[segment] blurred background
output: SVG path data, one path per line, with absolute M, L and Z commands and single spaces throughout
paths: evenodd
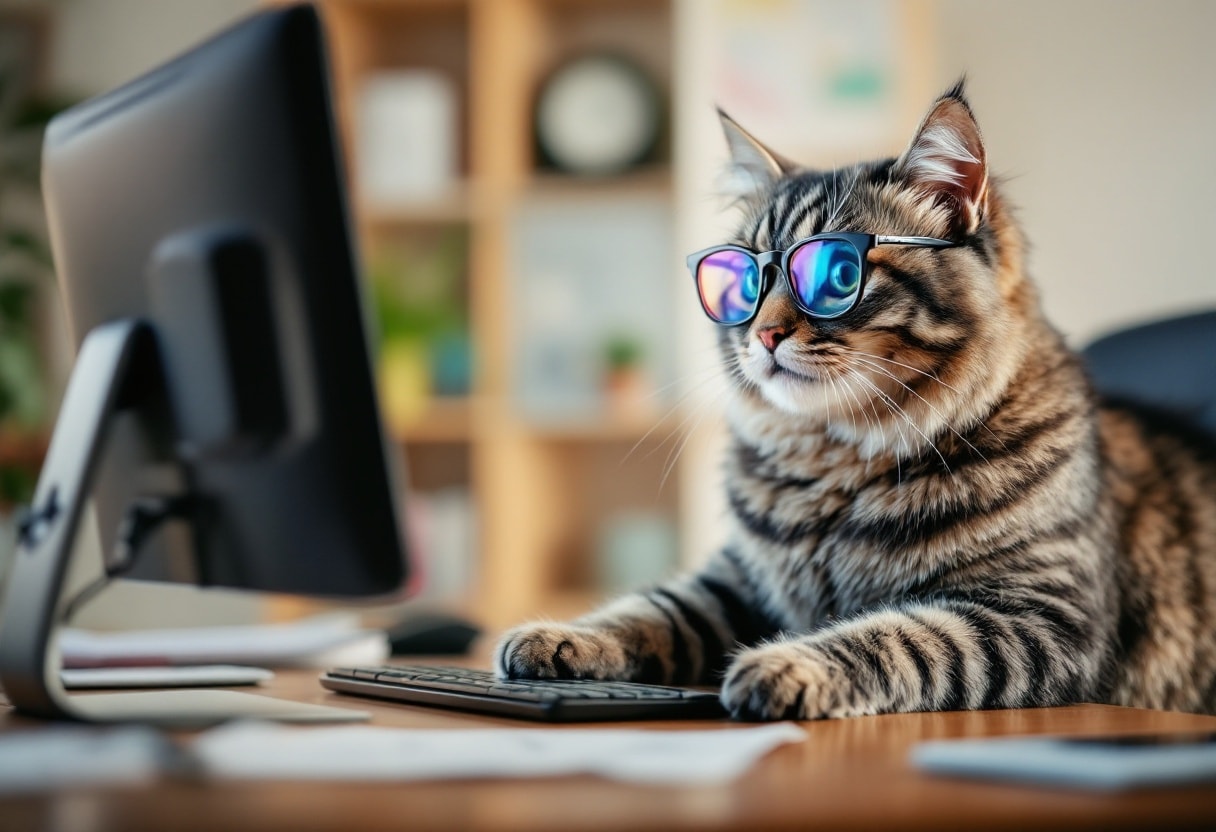
M 409 473 L 408 525 L 425 578 L 419 605 L 447 606 L 494 629 L 526 616 L 576 614 L 606 595 L 697 563 L 721 540 L 719 376 L 711 338 L 682 265 L 684 253 L 719 242 L 732 224 L 719 190 L 724 148 L 713 107 L 717 103 L 777 151 L 810 165 L 833 166 L 900 152 L 932 98 L 964 73 L 991 159 L 1031 241 L 1029 264 L 1051 318 L 1076 346 L 1125 324 L 1216 305 L 1216 283 L 1205 250 L 1216 229 L 1216 54 L 1207 42 L 1216 27 L 1216 4 L 1197 0 L 1017 0 L 330 0 L 320 3 L 330 31 L 336 97 L 368 296 L 376 305 L 378 373 L 386 418 Z M 72 356 L 46 247 L 37 192 L 38 130 L 57 108 L 121 84 L 258 7 L 252 0 L 0 0 L 0 542 L 0 569 L 11 535 L 13 510 L 29 495 Z M 284 617 L 307 610 L 306 604 L 125 585 L 86 611 L 85 624 L 122 625 Z

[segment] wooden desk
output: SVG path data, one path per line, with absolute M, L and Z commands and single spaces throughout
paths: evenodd
M 197 829 L 212 832 L 247 830 L 420 830 L 443 829 L 511 830 L 860 829 L 1216 829 L 1216 787 L 1176 788 L 1113 796 L 927 777 L 912 770 L 906 761 L 910 745 L 931 738 L 1047 733 L 1093 734 L 1216 729 L 1216 718 L 1098 706 L 1078 706 L 1054 709 L 881 716 L 805 724 L 806 742 L 779 748 L 738 781 L 726 787 L 636 787 L 585 777 L 520 781 L 481 781 L 388 785 L 288 783 L 211 785 L 174 781 L 143 790 L 74 790 L 42 796 L 0 799 L 0 829 L 12 832 L 47 829 L 68 831 Z M 263 690 L 271 696 L 369 709 L 374 724 L 418 728 L 519 727 L 525 723 L 382 703 L 331 694 L 318 686 L 315 672 L 285 672 Z M 18 730 L 42 724 L 6 713 L 0 716 L 0 731 Z M 720 726 L 730 731 L 731 723 L 644 723 L 665 728 Z

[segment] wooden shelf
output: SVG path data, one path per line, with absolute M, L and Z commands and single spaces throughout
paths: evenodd
M 389 426 L 390 435 L 399 443 L 453 443 L 469 441 L 473 435 L 473 404 L 468 398 L 446 397 L 436 397 L 428 402 L 416 418 L 407 419 Z
M 387 228 L 404 225 L 434 225 L 468 223 L 473 221 L 484 212 L 481 205 L 475 197 L 474 189 L 466 182 L 452 188 L 447 194 L 433 199 L 409 203 L 385 203 L 365 201 L 358 206 L 358 220 L 366 225 L 378 228 Z
M 370 263 L 404 239 L 433 237 L 461 225 L 467 230 L 467 256 L 462 283 L 475 359 L 472 395 L 462 398 L 436 398 L 387 427 L 405 457 L 412 487 L 421 491 L 467 487 L 476 508 L 477 614 L 492 626 L 508 625 L 523 615 L 579 613 L 593 606 L 595 592 L 566 593 L 561 586 L 581 585 L 589 569 L 562 570 L 562 557 L 583 558 L 603 513 L 631 501 L 661 469 L 653 458 L 640 462 L 632 455 L 623 470 L 616 463 L 655 426 L 659 413 L 611 411 L 552 423 L 533 423 L 514 411 L 519 321 L 513 318 L 513 238 L 521 209 L 532 199 L 564 205 L 635 196 L 672 198 L 674 178 L 666 147 L 653 164 L 614 177 L 578 177 L 537 169 L 532 109 L 540 79 L 567 55 L 588 49 L 617 49 L 633 53 L 665 87 L 671 85 L 672 0 L 320 0 L 331 34 L 339 120 L 349 148 L 358 149 L 358 103 L 363 81 L 374 73 L 415 68 L 435 70 L 451 80 L 458 92 L 460 162 L 455 187 L 435 199 L 406 204 L 373 203 L 354 194 L 355 215 Z M 646 441 L 668 438 L 668 424 L 660 424 Z M 671 499 L 662 509 L 674 517 Z
M 668 165 L 651 165 L 621 174 L 606 176 L 581 176 L 548 171 L 539 171 L 532 176 L 526 189 L 529 196 L 555 197 L 579 199 L 596 199 L 604 196 L 645 195 L 670 195 L 673 189 L 673 174 Z
M 653 439 L 657 441 L 668 436 L 678 425 L 679 419 L 665 419 L 661 421 L 657 417 L 624 415 L 599 418 L 548 422 L 528 421 L 523 423 L 522 430 L 538 439 L 557 442 L 620 442 Z
M 680 418 L 673 414 L 660 418 L 648 415 L 623 415 L 547 422 L 515 418 L 510 421 L 510 430 L 517 434 L 534 440 L 564 443 L 611 443 L 645 441 L 662 442 L 679 432 Z M 501 433 L 492 423 L 504 424 L 509 417 L 490 417 L 484 408 L 480 409 L 468 398 L 436 397 L 417 416 L 391 425 L 390 434 L 396 442 L 407 444 L 469 442 L 483 435 L 487 437 Z

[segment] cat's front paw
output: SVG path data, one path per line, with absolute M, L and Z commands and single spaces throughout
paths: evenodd
M 729 667 L 721 692 L 722 705 L 736 718 L 752 720 L 815 719 L 853 715 L 857 712 L 851 701 L 849 682 L 840 669 L 809 647 L 793 642 L 780 642 L 747 650 L 739 654 Z
M 497 646 L 494 667 L 501 678 L 537 679 L 622 679 L 626 677 L 627 663 L 625 652 L 616 636 L 604 630 L 569 624 L 539 623 L 524 625 L 508 632 Z

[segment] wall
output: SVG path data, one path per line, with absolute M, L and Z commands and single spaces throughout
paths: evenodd
M 973 105 L 983 129 L 993 170 L 1004 176 L 1032 247 L 1030 269 L 1040 285 L 1050 318 L 1077 344 L 1123 323 L 1205 306 L 1216 307 L 1216 281 L 1204 243 L 1216 232 L 1216 95 L 1216 52 L 1209 43 L 1216 28 L 1216 3 L 1194 0 L 1146 3 L 1129 0 L 1020 0 L 1016 3 L 941 0 L 938 9 L 939 65 L 943 87 L 965 70 Z
M 48 4 L 58 11 L 53 47 L 52 80 L 62 89 L 86 95 L 112 88 L 159 64 L 253 10 L 259 4 L 252 0 L 73 0 L 61 0 Z

